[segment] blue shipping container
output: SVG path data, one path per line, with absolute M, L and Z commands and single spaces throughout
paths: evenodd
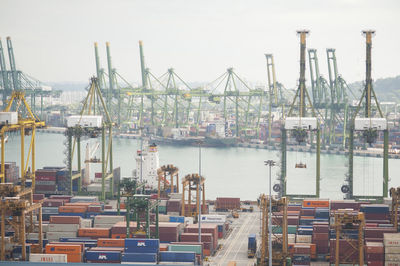
M 360 207 L 360 211 L 366 213 L 389 213 L 389 206 L 384 204 L 374 204 L 366 205 L 362 204 Z
M 121 261 L 124 262 L 157 262 L 157 253 L 124 253 L 123 252 Z
M 184 218 L 186 217 L 182 216 L 170 216 L 169 218 L 169 222 L 171 222 L 184 223 Z
M 120 262 L 121 260 L 121 252 L 117 251 L 86 251 L 85 254 L 85 260 L 88 261 L 103 261 L 116 262 Z
M 311 261 L 310 255 L 298 255 L 294 254 L 293 257 L 292 263 L 295 264 L 306 265 L 304 264 L 309 265 Z
M 151 239 L 131 238 L 127 238 L 125 241 L 125 252 L 128 253 L 157 253 L 159 250 L 159 246 L 160 242 L 159 239 Z
M 188 252 L 178 251 L 180 252 L 174 251 L 164 251 L 159 253 L 160 259 L 160 261 L 171 262 L 195 262 L 196 258 L 196 256 L 195 252 Z

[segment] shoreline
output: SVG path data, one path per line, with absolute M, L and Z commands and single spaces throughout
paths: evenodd
M 242 148 L 265 149 L 273 151 L 279 151 L 278 147 L 265 144 L 240 143 L 224 147 L 216 147 L 219 148 L 238 147 Z M 365 157 L 363 156 L 378 158 L 382 158 L 383 154 L 382 152 L 363 150 L 354 150 L 354 156 Z M 56 127 L 49 127 L 42 129 L 37 129 L 38 132 L 58 134 L 64 134 L 66 128 Z M 314 153 L 316 152 L 316 148 L 306 147 L 301 147 L 297 148 L 292 146 L 288 146 L 286 151 L 293 151 Z M 345 156 L 348 155 L 348 151 L 344 150 L 337 150 L 321 149 L 321 154 L 336 155 L 341 155 Z M 129 139 L 140 139 L 139 135 L 123 133 L 124 134 L 114 134 L 114 138 Z M 389 154 L 388 157 L 390 159 L 400 159 L 400 154 Z M 166 145 L 175 146 L 183 146 L 181 145 L 175 145 L 171 143 L 161 143 Z

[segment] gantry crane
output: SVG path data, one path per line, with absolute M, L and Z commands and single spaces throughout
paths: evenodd
M 269 224 L 269 217 L 272 219 L 271 224 L 275 225 L 270 229 L 271 233 L 272 247 L 272 265 L 281 265 L 285 266 L 287 260 L 290 256 L 288 249 L 288 227 L 287 212 L 288 200 L 285 196 L 279 199 L 275 198 L 271 198 L 271 209 L 272 211 L 271 216 L 269 216 L 270 202 L 269 197 L 263 194 L 260 199 L 260 205 L 262 218 L 261 235 L 261 252 L 260 265 L 268 265 L 269 251 Z M 278 213 L 283 216 L 278 219 L 276 215 Z M 282 230 L 282 232 L 275 232 L 278 228 Z
M 345 264 L 349 263 L 353 264 L 364 265 L 364 236 L 363 232 L 365 223 L 364 213 L 360 212 L 353 212 L 336 210 L 334 214 L 335 220 L 334 226 L 336 233 L 335 258 L 335 265 L 338 266 L 343 263 Z M 357 246 L 354 246 L 354 239 L 349 238 L 345 233 L 346 230 L 358 230 L 358 239 Z M 347 249 L 345 254 L 340 254 L 340 239 L 347 241 L 352 248 L 348 250 Z M 350 258 L 356 252 L 358 252 L 358 257 L 357 261 L 351 261 Z
M 112 144 L 112 128 L 114 124 L 109 115 L 107 107 L 104 101 L 98 84 L 98 80 L 96 77 L 92 77 L 87 96 L 84 101 L 82 109 L 78 116 L 72 116 L 67 119 L 68 123 L 66 133 L 67 139 L 67 167 L 69 171 L 70 183 L 70 193 L 73 194 L 73 183 L 75 179 L 78 179 L 78 192 L 81 192 L 82 177 L 80 143 L 83 136 L 95 138 L 101 133 L 101 160 L 97 162 L 100 163 L 102 167 L 102 187 L 101 196 L 102 200 L 106 200 L 105 182 L 109 180 L 109 191 L 112 198 L 114 189 L 113 161 Z M 77 148 L 77 165 L 78 171 L 75 175 L 72 170 L 73 166 L 73 157 L 75 153 L 75 144 Z M 106 145 L 106 134 L 108 143 Z
M 34 232 L 37 230 L 38 234 L 38 243 L 34 252 L 42 253 L 43 248 L 42 219 L 42 206 L 41 202 L 37 203 L 33 203 L 33 188 L 25 188 L 22 186 L 16 186 L 11 183 L 0 183 L 0 195 L 1 225 L 1 243 L 0 260 L 6 260 L 6 227 L 13 229 L 14 235 L 12 238 L 12 243 L 21 245 L 22 261 L 26 260 L 26 234 Z M 38 215 L 38 223 L 36 226 L 33 221 L 33 215 Z M 30 217 L 28 224 L 27 222 L 27 217 Z
M 188 217 L 194 217 L 194 219 L 198 219 L 197 218 L 201 207 L 201 213 L 206 214 L 205 187 L 205 178 L 197 174 L 187 174 L 182 182 L 182 206 L 181 215 Z M 196 211 L 193 213 L 192 206 L 192 191 L 196 192 Z M 187 190 L 188 194 L 188 199 L 186 204 L 185 194 Z M 200 201 L 200 193 L 202 193 L 201 198 L 202 196 L 202 204 Z M 188 206 L 188 212 L 186 212 L 186 206 Z
M 147 238 L 151 238 L 150 229 L 150 211 L 155 210 L 156 217 L 155 232 L 155 238 L 159 238 L 159 220 L 158 216 L 159 212 L 159 199 L 155 200 L 151 200 L 149 195 L 146 195 L 139 193 L 145 189 L 145 183 L 140 182 L 136 179 L 125 178 L 119 183 L 118 196 L 118 213 L 120 210 L 120 197 L 126 197 L 125 205 L 126 209 L 126 238 L 132 237 L 130 230 L 130 221 L 133 219 L 136 223 L 137 229 L 135 234 L 145 234 Z M 145 221 L 145 225 L 141 227 L 141 217 L 144 217 Z
M 179 168 L 174 166 L 175 165 L 168 164 L 170 165 L 165 165 L 160 167 L 157 171 L 158 181 L 158 199 L 160 199 L 161 193 L 166 191 L 169 186 L 170 190 L 170 193 L 179 193 Z M 174 184 L 174 176 L 176 180 L 175 185 Z M 168 176 L 170 177 L 168 182 Z M 163 186 L 160 185 L 163 184 Z
M 355 111 L 351 117 L 349 135 L 349 145 L 348 149 L 349 153 L 348 173 L 345 180 L 345 184 L 341 187 L 341 191 L 344 193 L 346 198 L 360 198 L 358 199 L 366 198 L 370 199 L 373 198 L 380 200 L 388 196 L 388 132 L 387 121 L 382 112 L 377 98 L 373 88 L 371 72 L 372 68 L 371 59 L 372 37 L 376 31 L 371 30 L 367 30 L 362 32 L 366 38 L 366 77 L 364 90 Z M 355 196 L 353 188 L 353 164 L 354 142 L 354 135 L 356 131 L 362 132 L 362 136 L 366 143 L 370 145 L 375 142 L 378 135 L 378 131 L 382 131 L 384 136 L 383 159 L 383 187 L 382 196 Z M 358 116 L 361 108 L 362 103 L 364 103 L 364 117 Z M 376 113 L 373 112 L 372 106 L 372 97 L 376 105 Z M 379 117 L 374 117 L 377 113 Z
M 13 91 L 11 97 L 2 113 L 7 114 L 15 118 L 10 121 L 2 121 L 0 127 L 1 149 L 1 168 L 0 172 L 1 182 L 5 183 L 5 136 L 6 132 L 20 132 L 20 143 L 21 149 L 20 153 L 21 181 L 22 186 L 25 187 L 26 179 L 32 179 L 32 188 L 35 189 L 35 164 L 36 160 L 35 151 L 36 129 L 44 127 L 45 123 L 38 118 L 32 111 L 25 98 L 25 93 L 21 91 Z M 27 156 L 25 157 L 26 153 L 25 148 L 25 136 L 31 134 L 31 139 Z M 29 168 L 29 160 L 31 164 Z
M 391 210 L 391 221 L 393 225 L 397 232 L 399 231 L 399 219 L 398 215 L 399 215 L 400 199 L 400 187 L 396 187 L 398 188 L 391 188 L 390 191 L 390 195 L 392 199 Z
M 298 88 L 288 113 L 284 121 L 284 125 L 281 129 L 281 152 L 282 156 L 281 163 L 281 171 L 280 176 L 274 190 L 284 196 L 288 196 L 286 187 L 287 171 L 287 131 L 291 131 L 292 135 L 298 143 L 306 142 L 308 132 L 310 133 L 316 132 L 316 139 L 315 137 L 316 144 L 316 187 L 315 194 L 311 195 L 291 195 L 291 197 L 319 197 L 320 193 L 320 128 L 318 119 L 311 100 L 306 88 L 305 81 L 306 59 L 306 36 L 308 32 L 307 30 L 297 31 L 300 36 L 300 75 Z M 311 117 L 306 117 L 306 112 L 307 102 L 309 102 Z M 306 164 L 296 162 L 295 168 L 306 168 Z M 297 116 L 293 116 L 296 108 L 298 112 Z M 313 145 L 313 139 L 311 136 L 311 142 Z M 297 103 L 297 109 L 296 106 L 296 101 Z

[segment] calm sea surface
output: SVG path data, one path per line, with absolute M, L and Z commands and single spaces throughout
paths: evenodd
M 256 199 L 260 193 L 268 193 L 268 169 L 263 162 L 270 159 L 277 161 L 278 165 L 272 168 L 272 176 L 274 181 L 279 170 L 280 156 L 278 151 L 248 148 L 202 148 L 202 174 L 206 179 L 206 199 L 213 199 L 220 196 L 239 197 L 243 199 Z M 315 154 L 294 152 L 288 152 L 287 172 L 288 194 L 315 194 Z M 354 161 L 355 195 L 382 195 L 382 158 L 355 157 Z M 347 169 L 347 157 L 339 155 L 329 155 L 321 154 L 321 198 L 342 199 L 343 195 L 340 191 Z M 36 169 L 45 166 L 60 166 L 64 165 L 65 136 L 60 134 L 37 133 L 36 150 Z M 197 147 L 190 147 L 159 145 L 160 165 L 172 164 L 180 168 L 180 177 L 192 173 L 198 173 L 199 162 L 198 157 L 199 151 Z M 114 139 L 113 144 L 114 167 L 121 167 L 122 176 L 131 176 L 132 170 L 136 168 L 135 157 L 136 152 L 140 145 L 140 140 Z M 20 141 L 19 136 L 10 136 L 6 148 L 6 161 L 16 161 L 19 166 L 20 160 Z M 400 186 L 400 160 L 390 159 L 389 164 L 389 173 L 390 181 L 389 186 Z M 295 163 L 300 161 L 307 164 L 307 169 L 295 169 Z M 82 141 L 82 159 L 84 159 L 84 151 L 87 141 Z M 99 165 L 92 167 L 93 171 L 100 171 Z M 25 145 L 26 151 L 30 147 L 27 139 Z M 100 159 L 100 149 L 96 155 Z M 89 142 L 93 143 L 97 140 L 91 139 Z

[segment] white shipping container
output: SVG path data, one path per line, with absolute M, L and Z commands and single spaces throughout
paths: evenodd
M 90 219 L 81 219 L 81 228 L 91 228 L 92 226 L 92 220 Z
M 44 233 L 48 232 L 48 225 L 50 224 L 43 224 L 42 222 L 42 232 Z
M 390 261 L 385 261 L 385 266 L 400 266 L 400 262 Z
M 226 215 L 201 215 L 201 222 L 207 223 L 211 223 L 224 224 L 226 221 Z
M 169 222 L 170 216 L 169 215 L 165 215 L 159 214 L 159 222 Z
M 400 246 L 400 233 L 384 233 L 384 245 L 385 247 L 394 246 Z
M 169 194 L 170 198 L 171 199 L 182 199 L 182 194 L 180 193 L 171 193 Z
M 386 118 L 355 118 L 355 130 L 366 130 L 372 128 L 372 129 L 381 130 L 386 130 L 387 128 L 387 122 Z
M 94 224 L 109 224 L 114 223 L 114 224 L 118 222 L 124 222 L 125 220 L 125 216 L 121 216 L 103 215 L 96 215 L 94 219 Z
M 80 127 L 84 127 L 101 128 L 102 126 L 102 116 L 90 115 L 86 115 L 80 116 L 76 115 L 74 116 L 69 116 L 67 119 L 67 127 L 74 127 L 78 125 L 82 126 Z
M 98 202 L 98 197 L 96 196 L 76 196 L 72 197 L 70 201 L 71 203 L 80 202 Z
M 26 235 L 26 239 L 29 240 L 37 240 L 39 238 L 39 234 L 37 233 L 27 233 Z
M 115 223 L 106 224 L 100 223 L 102 224 L 97 224 L 95 222 L 93 227 L 96 228 L 107 228 L 109 229 L 115 225 Z
M 385 253 L 385 261 L 391 261 L 400 262 L 400 254 L 396 253 L 398 254 L 394 253 Z
M 310 235 L 296 235 L 296 243 L 311 243 L 312 241 L 312 236 Z
M 80 227 L 79 228 L 79 224 L 49 224 L 48 227 L 48 232 L 77 232 Z
M 385 246 L 385 253 L 395 253 L 400 254 L 400 246 Z
M 288 234 L 288 243 L 290 244 L 294 244 L 296 239 L 296 235 L 294 234 Z
M 185 217 L 184 220 L 185 225 L 189 224 L 193 224 L 194 222 L 194 221 L 193 217 Z
M 178 212 L 167 212 L 168 215 L 173 216 L 180 216 L 180 213 Z
M 67 255 L 65 254 L 35 254 L 31 253 L 29 256 L 29 261 L 32 262 L 39 262 L 58 263 L 67 263 Z
M 0 112 L 0 124 L 4 125 L 6 124 L 11 125 L 18 124 L 18 113 L 16 112 Z
M 57 241 L 61 238 L 72 238 L 77 236 L 77 232 L 47 232 L 46 235 L 48 240 L 57 240 Z

